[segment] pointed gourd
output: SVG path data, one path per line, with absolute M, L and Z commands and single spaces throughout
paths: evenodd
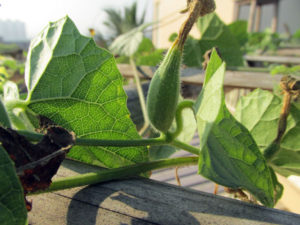
M 166 133 L 171 126 L 173 120 L 175 115 L 177 106 L 180 89 L 180 69 L 182 58 L 182 49 L 178 45 L 176 41 L 169 50 L 163 60 L 161 64 L 155 73 L 150 84 L 147 99 L 147 110 L 149 119 L 154 128 L 165 133 Z

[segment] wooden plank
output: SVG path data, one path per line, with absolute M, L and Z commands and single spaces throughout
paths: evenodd
M 255 26 L 255 32 L 259 32 L 260 28 L 261 20 L 261 11 L 262 7 L 261 5 L 257 5 L 256 9 L 256 13 Z
M 298 47 L 292 47 L 294 48 L 288 47 L 285 47 L 277 49 L 276 54 L 280 56 L 293 56 L 300 57 L 300 48 Z
M 284 185 L 284 192 L 282 197 L 280 200 L 281 203 L 285 208 L 287 210 L 300 214 L 300 204 L 299 206 L 300 198 L 300 188 L 298 187 L 294 184 L 288 179 L 278 174 L 277 173 L 278 180 L 280 183 Z
M 274 11 L 271 25 L 271 29 L 273 33 L 277 32 L 278 22 L 279 6 L 278 0 L 276 1 L 274 1 L 273 8 L 274 6 Z
M 249 88 L 253 89 L 258 88 L 269 90 L 273 90 L 274 84 L 279 83 L 282 76 L 281 75 L 271 76 L 269 73 L 261 72 L 233 71 L 227 70 L 225 75 L 224 84 L 225 87 Z M 204 80 L 204 71 L 200 69 L 188 68 L 182 70 L 182 75 L 181 80 L 183 84 L 202 85 Z M 126 64 L 118 64 L 118 68 L 123 76 L 128 78 L 133 77 L 133 73 L 131 67 Z M 142 70 L 147 74 L 148 74 L 150 79 L 152 77 L 155 70 L 155 68 L 153 67 L 141 66 Z M 140 73 L 139 73 L 140 77 L 145 77 Z
M 250 55 L 246 55 L 245 57 L 244 55 L 244 59 L 248 61 L 263 62 L 275 63 L 286 64 L 300 64 L 300 57 L 296 57 L 282 56 L 272 56 L 256 55 L 254 56 Z
M 250 9 L 248 20 L 248 30 L 247 28 L 248 33 L 252 32 L 252 28 L 254 20 L 255 15 L 255 11 L 257 4 L 257 0 L 251 0 L 251 4 Z
M 46 224 L 73 225 L 82 224 L 87 225 L 108 224 L 112 225 L 117 224 L 161 224 L 165 225 L 178 224 L 235 224 L 239 225 L 244 224 L 268 224 L 272 223 L 281 224 L 299 224 L 300 219 L 300 215 L 285 212 L 222 197 L 158 182 L 148 179 L 130 179 L 132 180 L 115 181 L 87 187 L 75 188 L 48 194 L 34 196 L 30 196 L 29 199 L 33 200 L 33 210 L 29 214 L 29 224 L 33 225 Z M 96 170 L 96 168 L 91 166 L 85 165 L 69 160 L 65 160 L 62 167 L 58 171 L 59 176 L 67 176 Z
M 234 11 L 233 16 L 234 14 L 233 19 L 233 21 L 237 21 L 239 19 L 240 11 L 240 7 L 241 7 L 239 3 L 238 5 L 235 1 L 234 7 Z

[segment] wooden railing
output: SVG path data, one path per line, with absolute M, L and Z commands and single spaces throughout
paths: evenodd
M 259 88 L 269 90 L 273 90 L 274 84 L 279 83 L 282 76 L 280 75 L 272 76 L 266 72 L 257 72 L 239 71 L 227 70 L 225 76 L 224 85 L 225 87 L 246 88 L 252 89 Z M 184 84 L 202 85 L 204 80 L 204 71 L 199 69 L 191 68 L 182 69 L 182 73 L 181 82 Z M 118 68 L 123 76 L 128 78 L 133 77 L 133 71 L 130 65 L 124 64 L 118 64 Z M 142 71 L 146 74 L 151 78 L 155 70 L 155 67 L 141 66 Z M 139 73 L 140 77 L 146 78 L 142 73 Z
M 159 225 L 210 224 L 228 224 L 232 225 L 251 224 L 255 225 L 278 224 L 295 225 L 299 224 L 300 219 L 300 215 L 272 209 L 227 198 L 159 182 L 148 179 L 131 179 L 104 183 L 87 187 L 73 188 L 73 189 L 35 196 L 30 196 L 29 199 L 33 201 L 33 208 L 29 215 L 29 224 L 36 225 L 96 225 L 133 224 L 146 225 L 155 224 Z M 97 170 L 100 169 L 91 166 L 68 160 L 64 160 L 63 166 L 59 170 L 57 176 L 64 177 Z

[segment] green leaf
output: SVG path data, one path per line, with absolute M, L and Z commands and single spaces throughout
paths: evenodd
M 169 145 L 162 145 L 154 146 L 156 145 L 149 147 L 149 157 L 151 161 L 154 161 L 168 158 L 175 153 L 178 149 L 176 147 Z
M 109 48 L 110 51 L 115 54 L 128 56 L 128 57 L 132 56 L 138 51 L 139 47 L 142 42 L 144 37 L 143 35 L 143 31 L 148 27 L 154 23 L 147 23 L 135 28 L 128 32 L 117 37 L 113 42 Z
M 2 79 L 4 81 L 10 77 L 10 76 L 5 67 L 4 66 L 0 66 L 0 82 L 2 82 Z
M 195 105 L 196 116 L 200 141 L 199 168 L 199 173 L 219 184 L 235 189 L 239 188 L 246 189 L 265 205 L 272 207 L 274 204 L 274 193 L 272 177 L 269 169 L 255 142 L 246 128 L 245 128 L 231 116 L 225 105 L 224 94 L 222 88 L 225 71 L 225 63 L 222 64 L 215 53 L 208 64 L 209 69 L 207 75 L 209 77 L 205 86 Z
M 248 36 L 247 27 L 248 24 L 247 21 L 242 20 L 238 20 L 228 25 L 228 27 L 233 35 L 234 35 L 237 41 L 239 42 L 240 46 L 244 46 L 248 40 Z
M 241 98 L 237 106 L 235 115 L 238 121 L 240 121 L 250 132 L 262 151 L 271 144 L 276 137 L 282 102 L 282 99 L 275 95 L 265 90 L 257 89 L 247 96 Z M 294 175 L 300 175 L 300 157 L 299 159 L 300 151 L 300 110 L 295 104 L 291 104 L 290 113 L 287 120 L 287 129 L 282 139 L 279 154 L 272 160 L 271 165 L 275 171 L 285 176 Z
M 211 53 L 210 60 L 207 66 L 205 74 L 204 86 L 205 86 L 214 74 L 222 64 L 222 60 L 219 56 L 215 48 L 214 48 Z M 222 78 L 222 82 L 223 84 L 223 79 L 225 78 Z
M 5 150 L 4 150 L 0 144 L 0 178 L 1 176 L 0 183 L 0 225 L 24 225 L 26 221 L 27 217 L 27 211 L 25 205 L 23 190 L 18 178 L 15 172 L 15 169 L 13 164 Z
M 130 119 L 128 110 L 126 104 L 127 97 L 122 87 L 123 79 L 117 68 L 114 58 L 110 53 L 103 49 L 98 48 L 92 39 L 85 37 L 80 34 L 72 21 L 67 17 L 56 22 L 50 23 L 39 36 L 32 41 L 28 55 L 25 78 L 28 89 L 28 107 L 34 112 L 46 116 L 56 123 L 67 129 L 74 131 L 78 137 L 83 138 L 118 140 L 140 139 L 133 123 Z M 70 152 L 69 156 L 87 163 L 114 168 L 139 162 L 147 161 L 147 151 L 145 147 L 84 147 L 74 146 Z
M 3 91 L 4 99 L 5 101 L 18 100 L 19 98 L 19 93 L 18 89 L 17 84 L 11 81 L 6 81 L 3 87 Z
M 155 66 L 159 64 L 163 58 L 163 54 L 164 50 L 162 49 L 155 49 L 155 48 L 151 40 L 147 38 L 143 38 L 143 41 L 141 42 L 137 51 L 134 55 L 134 59 L 136 63 L 136 65 L 140 65 Z
M 2 102 L 1 97 L 0 99 L 0 125 L 3 126 L 7 128 L 11 128 L 11 124 L 9 118 L 5 107 Z
M 269 51 L 273 51 L 273 52 L 277 50 L 281 42 L 281 41 L 280 37 L 278 33 L 274 33 L 269 27 L 262 32 L 258 32 L 250 33 L 248 35 L 248 41 L 245 46 L 248 53 L 249 52 L 254 52 L 259 50 L 261 52 Z
M 195 134 L 197 128 L 197 124 L 195 118 L 193 110 L 189 108 L 185 108 L 182 112 L 183 122 L 183 128 L 182 132 L 178 135 L 176 139 L 180 141 L 185 143 L 189 143 L 193 138 Z
M 158 65 L 161 61 L 163 57 L 164 50 L 162 49 L 155 49 L 154 45 L 153 45 L 151 40 L 147 38 L 143 38 L 143 39 L 139 46 L 138 45 L 138 49 L 133 56 L 136 65 L 141 66 L 141 65 L 150 66 L 154 66 Z M 117 63 L 129 64 L 129 57 L 124 55 L 122 55 L 115 59 Z
M 228 66 L 244 66 L 243 54 L 240 49 L 242 49 L 235 37 L 230 30 L 223 22 L 215 13 L 211 13 L 199 18 L 197 22 L 197 26 L 201 34 L 201 38 L 199 43 L 201 47 L 203 53 L 210 49 L 217 46 L 221 54 L 222 58 Z
M 215 49 L 214 49 L 211 55 L 211 57 L 206 70 L 204 85 L 203 89 L 195 103 L 194 109 L 196 113 L 196 117 L 198 132 L 200 139 L 200 148 L 203 148 L 207 140 L 209 134 L 212 128 L 214 122 L 217 118 L 221 109 L 223 96 L 223 85 L 225 70 L 225 65 L 220 58 L 217 53 Z
M 20 107 L 19 108 L 19 104 L 22 104 L 19 99 L 19 92 L 17 84 L 11 81 L 6 81 L 3 87 L 3 102 L 7 110 L 7 113 L 11 123 L 12 128 L 17 129 L 27 130 L 34 131 L 34 127 L 32 125 L 25 112 L 24 113 L 24 108 Z M 23 105 L 25 104 L 24 102 Z
M 203 56 L 205 52 L 205 51 L 202 50 L 199 40 L 192 37 L 193 36 L 188 36 L 188 37 L 185 43 L 184 48 L 183 60 L 183 64 L 189 67 L 197 67 L 202 68 Z M 177 33 L 174 33 L 170 35 L 169 40 L 170 42 L 174 42 L 178 35 Z
M 295 75 L 300 76 L 300 65 L 289 67 L 288 67 L 285 65 L 277 65 L 275 66 L 271 66 L 270 74 L 271 73 L 273 75 L 279 74 L 290 75 Z
M 145 36 L 139 45 L 138 48 L 137 53 L 150 52 L 154 50 L 155 48 L 152 42 L 149 38 L 145 38 Z
M 141 65 L 150 66 L 156 66 L 162 61 L 163 57 L 164 50 L 162 49 L 158 49 L 148 52 L 138 52 L 138 54 L 136 54 L 134 58 L 136 62 L 136 65 L 141 66 Z
M 194 37 L 189 36 L 186 41 L 185 45 L 184 45 L 183 64 L 189 67 L 200 67 L 201 69 L 202 65 L 203 57 L 202 57 L 205 52 L 205 50 L 203 53 L 203 51 L 200 44 L 199 45 L 199 40 L 192 38 Z

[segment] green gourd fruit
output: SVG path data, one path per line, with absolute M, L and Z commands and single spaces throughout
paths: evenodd
M 147 100 L 147 110 L 149 119 L 154 128 L 165 133 L 167 132 L 171 125 L 175 116 L 178 100 L 180 89 L 180 69 L 182 58 L 182 49 L 178 45 L 176 41 L 169 50 L 165 56 L 161 64 L 155 73 L 151 81 L 148 93 Z

